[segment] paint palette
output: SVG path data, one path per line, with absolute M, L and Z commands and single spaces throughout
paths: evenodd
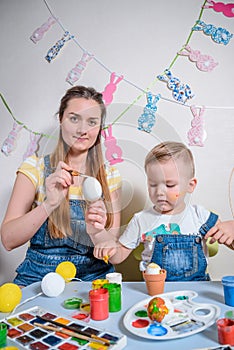
M 72 319 L 68 317 L 59 316 L 54 313 L 44 309 L 39 305 L 8 317 L 0 321 L 7 324 L 8 330 L 8 338 L 14 345 L 24 349 L 39 350 L 45 350 L 49 349 L 58 350 L 95 349 L 106 350 L 106 349 L 113 350 L 122 349 L 127 345 L 126 336 L 121 334 L 117 334 L 91 326 L 85 322 Z M 72 335 L 71 332 L 80 333 L 80 337 Z M 98 338 L 102 338 L 104 342 L 97 340 Z M 72 331 L 68 330 L 72 327 Z
M 123 319 L 124 325 L 130 332 L 140 337 L 157 340 L 166 340 L 185 337 L 195 334 L 204 330 L 213 324 L 220 315 L 220 309 L 217 305 L 203 303 L 199 304 L 192 301 L 193 298 L 197 297 L 197 293 L 193 291 L 179 291 L 175 292 L 171 292 L 158 295 L 156 296 L 163 298 L 166 304 L 169 305 L 169 313 L 161 323 L 153 322 L 150 319 L 147 314 L 147 309 L 148 303 L 154 298 L 151 296 L 138 303 L 128 310 Z

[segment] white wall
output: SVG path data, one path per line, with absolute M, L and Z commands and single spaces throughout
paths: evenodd
M 171 92 L 163 82 L 158 82 L 155 78 L 167 68 L 186 41 L 193 26 L 198 18 L 203 1 L 195 0 L 176 0 L 172 1 L 156 0 L 95 0 L 48 0 L 51 9 L 62 25 L 75 36 L 76 42 L 67 43 L 56 58 L 49 64 L 44 58 L 48 50 L 64 33 L 57 23 L 45 34 L 42 40 L 35 45 L 29 38 L 33 31 L 47 20 L 50 14 L 43 0 L 0 0 L 0 40 L 1 44 L 0 65 L 0 91 L 4 96 L 17 120 L 36 132 L 44 133 L 52 136 L 41 139 L 39 154 L 45 154 L 53 148 L 57 125 L 55 116 L 61 97 L 70 86 L 65 80 L 68 73 L 80 59 L 83 53 L 78 44 L 96 56 L 96 60 L 91 60 L 78 83 L 93 86 L 101 92 L 109 81 L 109 72 L 104 68 L 124 75 L 125 80 L 119 84 L 112 104 L 108 109 L 108 122 L 113 122 L 127 107 L 128 109 L 113 127 L 113 132 L 123 150 L 124 161 L 118 165 L 124 181 L 123 216 L 123 226 L 135 212 L 148 205 L 145 177 L 143 169 L 144 158 L 149 149 L 162 140 L 180 140 L 188 144 L 187 135 L 192 117 L 190 108 L 174 103 Z M 207 135 L 204 147 L 191 147 L 195 157 L 197 174 L 199 182 L 192 200 L 220 214 L 223 220 L 231 219 L 232 214 L 229 196 L 234 203 L 233 189 L 234 180 L 230 178 L 234 162 L 233 142 L 234 120 L 233 88 L 234 72 L 233 54 L 234 37 L 228 45 L 217 44 L 202 32 L 194 32 L 191 38 L 190 46 L 212 56 L 220 64 L 211 72 L 202 72 L 186 57 L 179 57 L 172 68 L 173 74 L 192 87 L 195 96 L 187 105 L 206 105 L 206 111 L 204 116 Z M 15 151 L 7 157 L 0 152 L 1 179 L 0 198 L 0 221 L 3 218 L 15 177 L 15 173 L 29 142 L 29 132 L 24 128 L 20 133 Z M 138 97 L 147 86 L 151 86 L 151 91 L 155 94 L 161 93 L 163 99 L 159 100 L 157 122 L 151 134 L 137 130 L 137 121 L 146 102 L 145 94 L 131 107 L 131 103 Z M 0 245 L 0 283 L 11 280 L 14 275 L 15 268 L 23 258 L 26 246 L 8 253 Z M 210 271 L 214 279 L 219 279 L 225 274 L 233 274 L 234 253 L 225 247 L 221 247 L 218 255 L 210 260 Z M 202 21 L 223 27 L 234 34 L 234 18 L 227 17 L 210 9 L 203 12 Z M 12 127 L 13 119 L 0 100 L 0 145 L 4 141 Z

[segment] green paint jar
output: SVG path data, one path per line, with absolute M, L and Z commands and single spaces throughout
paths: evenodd
M 117 283 L 109 283 L 103 285 L 103 288 L 107 289 L 109 293 L 109 312 L 117 312 L 121 310 L 121 285 Z
M 5 348 L 5 347 L 7 343 L 7 325 L 4 323 L 0 323 L 0 348 Z

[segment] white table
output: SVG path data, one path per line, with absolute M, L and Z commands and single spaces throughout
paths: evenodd
M 132 350 L 141 349 L 146 350 L 156 348 L 162 350 L 164 349 L 169 350 L 175 348 L 179 350 L 186 350 L 209 347 L 214 347 L 219 345 L 216 325 L 215 323 L 211 326 L 203 331 L 194 335 L 178 339 L 158 341 L 158 340 L 145 339 L 137 336 L 129 332 L 123 325 L 123 318 L 128 309 L 138 302 L 147 298 L 148 296 L 144 282 L 124 282 L 122 288 L 122 307 L 121 311 L 109 314 L 109 319 L 102 321 L 96 321 L 90 320 L 90 326 L 101 328 L 117 333 L 121 333 L 127 336 L 127 344 L 126 349 Z M 78 282 L 74 281 L 66 284 L 66 288 L 62 294 L 55 298 L 50 298 L 44 295 L 42 295 L 28 302 L 17 309 L 17 313 L 33 306 L 38 305 L 51 311 L 57 312 L 57 314 L 70 317 L 74 310 L 65 309 L 62 305 L 64 300 L 74 296 L 82 298 L 84 302 L 88 302 L 88 293 L 91 288 L 91 282 Z M 226 311 L 234 309 L 224 304 L 223 288 L 220 282 L 167 282 L 165 286 L 165 292 L 191 290 L 198 293 L 198 297 L 194 301 L 198 303 L 209 303 L 218 305 L 221 310 L 219 318 L 224 317 Z M 35 283 L 23 289 L 23 301 L 41 292 L 40 283 Z M 1 320 L 6 315 L 0 313 Z

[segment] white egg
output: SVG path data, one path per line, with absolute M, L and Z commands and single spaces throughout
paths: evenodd
M 102 188 L 100 183 L 96 178 L 92 177 L 87 177 L 84 181 L 82 186 L 82 190 L 85 201 L 86 200 L 90 202 L 92 202 L 96 201 L 101 198 L 102 194 Z
M 56 297 L 62 293 L 64 291 L 65 287 L 65 281 L 63 277 L 57 273 L 55 272 L 50 272 L 44 276 L 41 282 L 41 287 L 42 291 L 46 296 L 51 297 Z

